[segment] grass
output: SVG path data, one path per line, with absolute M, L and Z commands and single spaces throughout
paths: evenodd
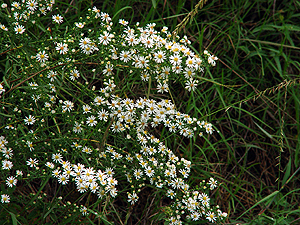
M 178 110 L 211 122 L 219 132 L 204 139 L 196 139 L 191 141 L 165 131 L 157 132 L 178 155 L 185 157 L 193 162 L 193 172 L 189 182 L 196 184 L 200 181 L 212 177 L 217 178 L 221 184 L 215 203 L 230 214 L 226 224 L 300 224 L 298 200 L 300 192 L 299 173 L 300 133 L 300 95 L 299 91 L 300 57 L 299 21 L 300 11 L 300 4 L 296 1 L 285 2 L 266 0 L 239 0 L 225 1 L 213 0 L 207 2 L 180 31 L 179 35 L 187 35 L 192 42 L 193 49 L 197 52 L 207 50 L 219 58 L 217 65 L 202 75 L 197 91 L 188 96 L 179 82 L 173 84 L 168 98 L 173 98 Z M 181 1 L 161 0 L 117 1 L 74 1 L 70 4 L 57 1 L 62 6 L 58 9 L 70 23 L 85 15 L 81 12 L 94 5 L 113 16 L 114 22 L 122 17 L 132 24 L 139 21 L 143 24 L 156 23 L 157 27 L 168 26 L 171 31 L 193 10 L 198 1 Z M 113 204 L 104 207 L 108 216 L 102 220 L 102 224 L 110 224 L 116 214 L 116 223 L 141 224 L 158 224 L 162 217 L 160 213 L 161 207 L 167 205 L 166 200 L 152 190 L 145 188 L 141 191 L 140 207 L 127 210 L 126 206 L 117 201 Z M 129 86 L 125 85 L 120 93 L 132 97 L 143 96 L 148 88 L 131 79 Z M 50 209 L 45 209 L 42 201 L 37 200 L 43 224 L 54 208 L 65 209 L 58 199 Z M 35 192 L 45 192 L 43 184 L 50 195 L 55 196 L 55 192 L 42 181 L 38 181 L 33 188 Z M 13 64 L 3 58 L 1 62 L 1 69 L 4 74 L 17 69 Z M 19 189 L 19 194 L 25 198 L 33 190 Z M 87 197 L 97 209 L 97 202 L 91 197 Z M 29 214 L 23 218 L 23 222 L 35 216 Z M 93 216 L 84 224 L 94 224 Z M 16 206 L 16 213 L 25 210 Z M 76 199 L 76 195 L 70 196 L 70 200 Z M 11 215 L 12 222 L 17 220 Z M 39 224 L 38 220 L 32 224 Z

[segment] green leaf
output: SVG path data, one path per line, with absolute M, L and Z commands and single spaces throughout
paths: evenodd
M 286 167 L 286 170 L 284 176 L 282 180 L 282 186 L 285 184 L 289 177 L 291 173 L 291 171 L 292 159 L 290 158 L 288 163 Z
M 156 0 L 152 0 L 152 5 L 155 10 L 157 6 L 157 4 Z
M 18 223 L 18 221 L 15 214 L 11 212 L 8 213 L 10 214 L 12 219 L 12 223 L 13 225 L 17 225 Z M 20 223 L 19 222 L 19 224 L 20 224 Z
M 270 134 L 256 123 L 256 122 L 253 123 L 267 136 L 271 139 L 273 139 L 273 136 Z

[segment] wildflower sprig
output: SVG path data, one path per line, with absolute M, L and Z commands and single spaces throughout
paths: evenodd
M 214 222 L 223 220 L 227 215 L 209 203 L 210 197 L 206 190 L 217 188 L 217 182 L 212 177 L 208 183 L 201 183 L 198 188 L 192 187 L 188 184 L 192 166 L 192 162 L 176 155 L 174 151 L 166 146 L 163 139 L 154 131 L 164 127 L 170 132 L 187 138 L 212 134 L 214 130 L 211 123 L 190 116 L 177 110 L 175 104 L 171 100 L 159 98 L 149 98 L 149 92 L 162 94 L 170 92 L 170 81 L 183 81 L 185 88 L 189 91 L 194 91 L 198 84 L 198 79 L 207 67 L 214 66 L 217 58 L 206 51 L 202 55 L 198 55 L 189 48 L 190 43 L 186 36 L 175 41 L 166 26 L 158 32 L 154 23 L 141 27 L 138 23 L 133 26 L 121 18 L 115 25 L 110 16 L 95 7 L 88 10 L 86 17 L 82 17 L 69 28 L 64 25 L 65 17 L 52 11 L 54 2 L 31 0 L 21 2 L 14 2 L 9 9 L 3 6 L 9 14 L 14 13 L 14 17 L 7 15 L 7 26 L 1 24 L 2 32 L 8 33 L 7 37 L 18 35 L 25 35 L 29 41 L 20 49 L 14 49 L 18 59 L 22 60 L 17 72 L 0 84 L 0 93 L 7 121 L 1 128 L 0 144 L 2 165 L 1 175 L 5 180 L 7 188 L 15 188 L 19 181 L 38 178 L 40 170 L 43 177 L 51 177 L 63 186 L 74 183 L 79 194 L 89 192 L 94 194 L 100 199 L 116 198 L 120 194 L 126 194 L 128 204 L 135 205 L 138 201 L 142 186 L 149 186 L 156 189 L 165 197 L 173 201 L 168 221 L 172 224 L 179 224 L 186 219 L 195 221 L 201 218 Z M 34 21 L 42 15 L 47 15 L 48 10 L 50 26 L 44 32 L 43 40 L 37 41 L 28 30 L 37 28 Z M 144 96 L 127 96 L 129 92 L 126 88 L 126 80 L 136 80 L 148 83 L 149 90 L 143 92 Z M 9 203 L 12 198 L 4 192 L 1 196 L 1 203 Z M 5 47 L 14 47 L 9 38 L 3 39 Z M 118 189 L 119 182 L 128 182 L 126 190 Z M 80 210 L 83 215 L 89 215 L 87 206 L 81 206 Z M 8 52 L 6 57 L 14 57 Z

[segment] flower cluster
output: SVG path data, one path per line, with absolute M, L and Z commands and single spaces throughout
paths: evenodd
M 29 20 L 33 24 L 35 24 L 37 18 L 41 15 L 46 15 L 47 11 L 51 11 L 54 4 L 55 4 L 55 0 L 30 0 L 28 1 L 23 1 L 22 3 L 15 1 L 11 3 L 10 12 L 12 15 L 12 19 L 14 20 L 10 25 L 16 34 L 23 34 L 26 30 L 26 26 L 29 26 L 26 24 Z M 4 24 L 0 24 L 0 28 L 5 31 L 9 30 Z M 7 8 L 7 4 L 4 3 L 0 6 L 3 8 Z
M 171 100 L 158 97 L 148 98 L 151 91 L 160 96 L 171 93 L 170 80 L 181 80 L 188 91 L 193 91 L 197 87 L 199 78 L 206 68 L 214 66 L 217 58 L 206 51 L 200 56 L 189 48 L 190 41 L 186 38 L 173 37 L 166 26 L 157 32 L 155 22 L 142 27 L 138 23 L 130 28 L 128 21 L 121 19 L 116 27 L 109 15 L 93 7 L 85 18 L 80 18 L 67 32 L 62 33 L 58 27 L 64 26 L 64 18 L 56 13 L 51 16 L 52 28 L 45 30 L 47 38 L 30 57 L 24 57 L 24 61 L 20 67 L 20 76 L 23 81 L 15 88 L 5 91 L 3 81 L 0 85 L 0 97 L 11 102 L 4 107 L 9 118 L 6 126 L 2 126 L 4 136 L 0 136 L 0 147 L 2 154 L 2 169 L 5 173 L 6 185 L 10 188 L 15 187 L 23 175 L 18 166 L 26 167 L 27 178 L 41 170 L 63 185 L 74 182 L 79 193 L 91 192 L 102 198 L 108 196 L 114 198 L 125 190 L 118 189 L 118 183 L 126 181 L 131 185 L 126 191 L 128 204 L 134 205 L 139 199 L 142 186 L 151 186 L 173 201 L 169 218 L 170 224 L 180 224 L 185 220 L 197 221 L 203 218 L 211 222 L 221 221 L 228 215 L 216 207 L 211 206 L 208 191 L 217 188 L 217 181 L 212 178 L 207 182 L 201 182 L 199 188 L 191 187 L 188 182 L 193 162 L 177 155 L 164 141 L 157 131 L 161 130 L 187 138 L 213 134 L 214 130 L 211 123 L 190 116 L 179 111 Z M 35 18 L 52 10 L 54 1 L 28 0 L 21 3 L 13 2 L 10 9 L 13 16 L 8 18 L 13 22 L 7 27 L 0 23 L 1 30 L 14 35 L 25 34 L 31 36 L 26 27 L 34 26 Z M 148 82 L 149 88 L 147 96 L 131 95 L 124 84 L 129 79 L 133 83 L 137 80 Z M 10 195 L 1 194 L 1 203 L 10 203 Z M 88 207 L 82 206 L 80 210 L 83 215 L 88 215 Z M 92 29 L 95 23 L 100 26 L 98 30 Z M 14 156 L 16 150 L 23 152 Z M 150 88 L 153 82 L 156 90 Z M 17 174 L 12 174 L 12 167 Z M 28 21 L 34 22 L 29 26 Z M 8 7 L 2 4 L 2 8 Z
M 51 162 L 47 162 L 46 166 L 52 169 L 52 176 L 58 179 L 58 182 L 62 184 L 62 185 L 66 185 L 70 180 L 70 176 L 75 182 L 77 187 L 78 192 L 83 193 L 89 190 L 93 193 L 97 193 L 98 197 L 101 198 L 108 192 L 113 197 L 117 196 L 117 191 L 116 186 L 118 183 L 118 181 L 112 177 L 114 173 L 112 168 L 107 168 L 104 172 L 99 169 L 96 172 L 93 167 L 86 168 L 85 165 L 79 163 L 77 164 L 72 164 L 68 161 L 64 161 L 60 153 L 52 154 L 52 159 L 54 163 Z M 54 164 L 55 163 L 59 163 L 59 165 L 56 169 Z M 76 144 L 75 145 L 76 148 L 82 147 Z M 60 165 L 62 167 L 60 170 Z
M 157 91 L 162 93 L 169 91 L 169 80 L 174 79 L 179 75 L 183 75 L 182 79 L 185 79 L 185 88 L 189 91 L 194 91 L 198 84 L 197 74 L 204 72 L 204 68 L 210 65 L 214 66 L 215 62 L 218 58 L 205 51 L 203 56 L 196 55 L 188 46 L 190 42 L 185 35 L 178 43 L 173 40 L 172 36 L 167 27 L 163 27 L 160 32 L 155 30 L 156 23 L 149 24 L 145 27 L 140 27 L 138 22 L 135 27 L 129 27 L 127 21 L 120 19 L 119 22 L 124 29 L 120 31 L 121 35 L 115 35 L 113 24 L 109 16 L 102 12 L 99 16 L 99 11 L 95 6 L 92 11 L 92 16 L 98 18 L 101 14 L 102 26 L 99 33 L 98 41 L 89 37 L 84 37 L 84 33 L 78 44 L 82 53 L 88 55 L 97 51 L 103 53 L 110 53 L 106 56 L 109 60 L 105 65 L 105 69 L 101 72 L 108 76 L 114 74 L 116 69 L 126 65 L 140 74 L 141 80 L 148 81 L 150 77 L 157 82 Z

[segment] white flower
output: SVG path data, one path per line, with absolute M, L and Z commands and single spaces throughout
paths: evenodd
M 176 53 L 169 58 L 171 64 L 175 66 L 178 65 L 180 65 L 182 61 L 181 56 L 178 54 Z
M 5 31 L 7 31 L 9 30 L 5 27 L 6 26 L 0 23 L 0 28 Z
M 80 22 L 79 23 L 75 22 L 75 25 L 79 28 L 83 28 L 84 26 L 84 24 Z
M 0 84 L 0 93 L 1 95 L 4 91 L 5 93 L 5 91 L 4 87 Z
M 96 119 L 95 121 L 96 118 L 92 115 L 93 116 L 88 117 L 86 122 L 88 126 L 95 126 L 97 123 Z
M 11 176 L 7 178 L 6 181 L 6 185 L 10 187 L 16 186 L 17 182 L 17 178 L 16 180 L 14 176 Z
M 58 182 L 62 184 L 62 185 L 66 185 L 67 184 L 69 180 L 69 176 L 64 174 L 62 174 L 58 176 Z
M 17 170 L 16 173 L 17 176 L 23 176 L 23 172 L 19 170 Z
M 110 34 L 106 31 L 105 30 L 103 35 L 102 33 L 99 38 L 99 44 L 108 45 L 108 44 L 114 36 L 113 34 Z
M 82 146 L 76 142 L 72 142 L 74 143 L 71 145 L 71 147 L 75 147 L 77 149 L 81 148 Z
M 76 133 L 82 133 L 80 132 L 84 129 L 80 126 L 82 125 L 77 122 L 76 121 L 73 128 L 73 132 Z
M 58 163 L 62 162 L 62 155 L 59 153 L 55 153 L 57 154 L 52 154 L 52 158 L 54 162 Z
M 124 51 L 122 50 L 120 54 L 120 60 L 125 62 L 126 64 L 131 58 L 131 56 L 129 51 Z
M 100 10 L 96 8 L 98 7 L 94 6 L 92 10 L 95 14 L 96 12 L 96 14 L 95 18 L 99 18 L 100 16 Z
M 57 51 L 59 51 L 60 54 L 66 54 L 68 51 L 68 45 L 65 43 L 57 43 L 57 46 L 55 47 Z
M 194 211 L 191 215 L 192 220 L 195 221 L 199 220 L 200 214 L 199 213 L 195 211 L 195 213 Z
M 146 68 L 150 65 L 148 64 L 149 60 L 144 56 L 139 56 L 138 58 L 137 56 L 137 61 L 135 65 L 137 68 Z
M 61 171 L 57 169 L 52 171 L 52 176 L 56 178 L 58 178 L 61 172 Z
M 184 76 L 186 79 L 190 79 L 194 77 L 195 73 L 193 68 L 190 68 L 186 67 L 184 73 L 183 71 L 184 75 Z
M 30 159 L 26 161 L 27 165 L 29 165 L 31 167 L 36 167 L 38 163 L 38 161 L 39 160 L 35 159 L 30 158 Z
M 167 192 L 167 196 L 171 198 L 172 200 L 176 195 L 176 193 L 171 189 L 170 188 Z
M 106 21 L 104 22 L 108 23 L 112 20 L 111 19 L 107 13 L 101 12 L 101 17 L 102 21 Z
M 165 53 L 163 51 L 159 51 L 155 53 L 154 54 L 154 59 L 156 63 L 160 63 L 164 62 L 164 61 L 166 58 Z
M 20 6 L 21 5 L 17 2 L 14 2 L 10 5 L 15 8 L 19 8 Z
M 54 22 L 59 24 L 63 22 L 63 17 L 61 15 L 57 14 L 58 15 L 53 15 L 52 18 Z
M 7 160 L 3 160 L 2 163 L 2 169 L 6 170 L 10 170 L 13 166 L 13 163 L 11 161 Z
M 128 25 L 128 22 L 123 19 L 120 19 L 119 22 L 120 24 L 126 26 L 124 25 Z
M 1 202 L 4 203 L 9 203 L 10 201 L 10 196 L 6 194 L 2 194 L 1 197 Z
M 30 115 L 27 117 L 26 116 L 24 120 L 25 124 L 26 125 L 33 125 L 35 122 L 35 117 Z
M 143 173 L 140 169 L 136 169 L 134 172 L 134 175 L 137 180 L 141 178 L 143 174 Z
M 152 177 L 154 175 L 154 171 L 151 167 L 147 166 L 149 167 L 145 168 L 145 173 L 148 177 Z
M 168 84 L 167 83 L 161 84 L 163 83 L 159 83 L 157 86 L 158 93 L 161 93 L 168 92 Z
M 185 88 L 189 91 L 194 91 L 197 86 L 197 80 L 193 80 L 192 79 L 188 80 L 185 84 L 186 85 Z
M 50 162 L 46 162 L 46 164 L 45 164 L 48 168 L 53 169 L 54 169 L 54 164 Z
M 65 100 L 67 101 L 62 102 L 65 104 L 62 106 L 64 112 L 67 111 L 69 112 L 73 109 L 74 105 L 71 101 Z
M 91 111 L 90 112 L 91 108 L 89 105 L 83 105 L 83 114 L 90 113 Z
M 90 46 L 92 42 L 91 42 L 90 38 L 85 37 L 85 38 L 80 39 L 79 44 L 80 48 L 83 49 L 88 46 Z
M 55 79 L 56 79 L 57 72 L 52 70 L 51 69 L 48 73 L 47 79 L 48 77 L 52 83 L 54 80 Z
M 90 148 L 86 146 L 85 145 L 82 149 L 82 152 L 89 154 L 93 153 L 92 152 L 91 148 Z
M 211 177 L 208 184 L 210 185 L 210 189 L 212 190 L 217 187 L 217 181 L 212 178 Z
M 206 219 L 210 221 L 208 222 L 212 222 L 213 223 L 216 219 L 216 217 L 214 213 L 213 212 L 209 212 L 205 215 L 207 216 Z
M 23 25 L 19 25 L 17 26 L 16 26 L 14 30 L 15 30 L 16 34 L 21 34 L 25 32 L 25 27 Z
M 36 55 L 36 59 L 40 62 L 43 62 L 47 61 L 49 57 L 48 54 L 47 55 L 45 51 L 41 51 Z
M 71 71 L 70 75 L 70 79 L 73 81 L 81 76 L 80 75 L 80 74 L 78 70 L 75 69 Z
M 27 3 L 27 8 L 31 11 L 35 11 L 38 5 L 38 3 L 34 0 L 29 0 Z
M 134 194 L 128 193 L 128 202 L 132 203 L 130 204 L 132 205 L 136 204 L 134 203 L 137 202 L 139 198 L 135 192 L 132 193 Z
M 188 60 L 187 58 L 186 63 L 187 67 L 192 68 L 194 67 L 195 63 L 195 62 L 194 58 L 188 57 Z

